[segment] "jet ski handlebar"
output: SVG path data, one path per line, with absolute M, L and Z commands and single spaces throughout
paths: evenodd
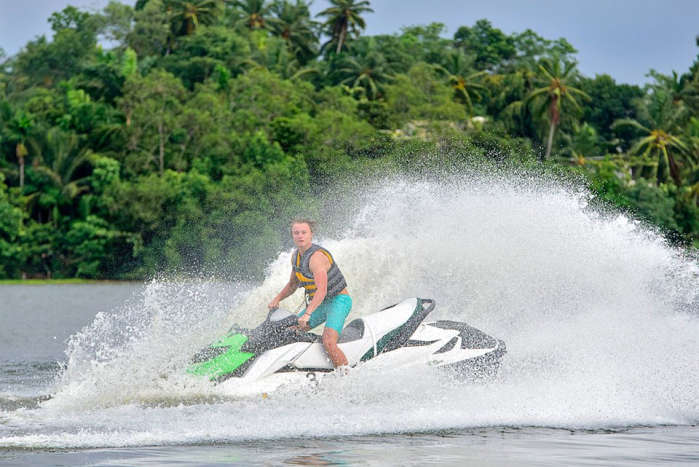
M 298 325 L 298 316 L 295 314 L 286 310 L 280 309 L 270 310 L 266 321 L 267 325 L 282 332 L 292 331 L 299 332 L 299 329 L 291 329 Z
M 283 309 L 277 308 L 269 312 L 266 321 L 271 324 L 272 322 L 274 327 L 278 329 L 296 326 L 298 323 L 298 315 Z M 423 317 L 432 312 L 436 305 L 435 300 L 433 299 L 426 299 L 418 298 L 419 304 L 422 310 L 421 314 Z M 385 309 L 391 308 L 390 306 Z

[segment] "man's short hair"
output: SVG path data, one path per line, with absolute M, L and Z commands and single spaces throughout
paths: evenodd
M 293 227 L 293 225 L 298 224 L 304 224 L 304 223 L 308 225 L 312 233 L 314 233 L 315 232 L 316 222 L 313 220 L 306 218 L 296 218 L 291 221 L 290 226 L 290 231 Z

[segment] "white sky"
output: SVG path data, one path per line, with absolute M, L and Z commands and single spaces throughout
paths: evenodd
M 699 0 L 493 0 L 479 1 L 457 0 L 372 0 L 371 5 L 376 13 L 367 15 L 367 34 L 396 33 L 403 26 L 437 21 L 446 24 L 450 38 L 460 25 L 472 26 L 478 19 L 485 18 L 506 33 L 520 32 L 529 28 L 547 39 L 566 38 L 578 51 L 579 69 L 587 76 L 603 73 L 611 74 L 618 82 L 642 84 L 650 67 L 667 74 L 673 71 L 686 72 L 696 58 L 699 51 L 695 44 L 695 38 L 699 33 Z M 0 46 L 8 54 L 14 54 L 28 41 L 42 34 L 50 34 L 50 29 L 47 20 L 51 13 L 69 4 L 91 8 L 102 8 L 109 0 L 0 0 Z M 317 13 L 328 5 L 327 0 L 315 0 L 312 10 Z M 133 4 L 134 0 L 123 1 Z

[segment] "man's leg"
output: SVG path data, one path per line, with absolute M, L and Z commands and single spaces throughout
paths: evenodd
M 312 313 L 308 323 L 310 329 L 314 328 L 326 321 L 328 307 L 324 302 Z M 299 318 L 305 314 L 306 310 L 305 307 L 302 311 L 297 314 Z
M 337 343 L 339 336 L 338 332 L 332 328 L 326 327 L 324 330 L 322 337 L 322 342 L 325 349 L 333 364 L 336 368 L 343 365 L 348 365 L 348 361 L 345 355 L 338 346 Z
M 337 344 L 339 336 L 343 329 L 345 321 L 351 309 L 352 301 L 349 295 L 342 294 L 333 297 L 329 304 L 329 309 L 327 313 L 327 318 L 322 338 L 324 348 L 336 368 L 343 365 L 348 365 L 348 361 L 345 355 Z

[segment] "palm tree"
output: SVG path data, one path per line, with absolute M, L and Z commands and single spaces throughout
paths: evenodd
M 566 61 L 561 69 L 561 62 L 542 59 L 539 65 L 541 75 L 537 77 L 539 82 L 543 86 L 531 91 L 526 100 L 527 104 L 535 104 L 535 114 L 546 114 L 549 121 L 549 131 L 544 159 L 548 159 L 550 155 L 555 131 L 560 122 L 562 108 L 565 101 L 578 110 L 580 107 L 574 96 L 577 95 L 587 99 L 591 99 L 586 93 L 579 89 L 573 87 L 568 84 L 576 74 L 575 63 Z
M 14 151 L 17 158 L 19 170 L 19 184 L 20 188 L 24 188 L 25 170 L 25 159 L 29 152 L 27 146 L 29 140 L 32 136 L 34 128 L 34 122 L 31 116 L 23 111 L 19 111 L 13 112 L 9 105 L 5 101 L 0 111 L 0 122 L 4 122 L 5 130 L 5 137 L 10 141 L 14 143 Z
M 73 132 L 66 132 L 57 127 L 53 127 L 46 132 L 43 137 L 32 142 L 36 156 L 31 170 L 45 176 L 49 184 L 53 186 L 52 190 L 42 190 L 39 202 L 45 205 L 53 206 L 53 220 L 57 221 L 59 206 L 71 204 L 76 197 L 89 188 L 87 183 L 90 176 L 74 177 L 79 168 L 89 163 L 93 153 L 82 144 L 81 138 Z
M 277 35 L 285 40 L 294 54 L 301 62 L 305 63 L 313 57 L 316 53 L 316 44 L 318 39 L 314 30 L 317 23 L 311 20 L 309 6 L 304 0 L 296 0 L 295 4 L 285 0 L 282 1 L 278 0 L 272 4 L 271 9 L 275 16 L 269 19 L 270 29 Z
M 394 77 L 390 73 L 389 65 L 382 54 L 377 51 L 369 51 L 366 55 L 362 55 L 354 57 L 351 56 L 343 58 L 336 71 L 338 75 L 342 78 L 340 83 L 349 86 L 353 89 L 362 88 L 369 99 L 375 99 L 381 97 L 382 89 L 382 83 L 389 81 Z
M 486 87 L 477 81 L 487 73 L 484 71 L 473 71 L 472 62 L 463 52 L 458 51 L 450 54 L 447 62 L 445 66 L 439 65 L 434 65 L 436 70 L 446 75 L 455 92 L 456 96 L 462 101 L 469 116 L 472 112 L 473 108 L 473 103 L 472 95 L 480 100 L 480 91 L 485 91 Z
M 533 123 L 531 108 L 525 104 L 526 98 L 534 87 L 535 74 L 529 68 L 521 68 L 513 73 L 490 75 L 487 81 L 490 96 L 488 113 L 496 115 L 496 118 L 504 123 L 506 129 L 514 136 L 533 138 L 537 135 Z
M 253 58 L 243 61 L 243 64 L 255 68 L 264 69 L 276 73 L 285 79 L 290 79 L 297 77 L 297 73 L 301 70 L 301 66 L 298 60 L 292 53 L 283 40 L 270 40 L 263 49 L 259 49 L 253 52 Z
M 677 137 L 661 129 L 651 129 L 644 126 L 632 119 L 622 119 L 616 121 L 613 125 L 614 128 L 624 125 L 632 126 L 644 132 L 645 136 L 641 137 L 629 151 L 629 154 L 636 155 L 640 155 L 641 160 L 656 168 L 656 185 L 664 181 L 664 168 L 669 167 L 670 174 L 677 186 L 681 185 L 680 169 L 677 162 L 678 154 L 674 154 L 671 150 L 674 149 L 681 153 L 689 151 L 687 146 Z M 658 162 L 650 162 L 655 158 Z
M 596 130 L 586 122 L 581 125 L 574 124 L 572 134 L 561 134 L 565 143 L 565 147 L 562 152 L 568 162 L 574 165 L 584 166 L 589 159 L 599 159 L 600 157 L 597 145 L 599 139 Z
M 612 124 L 612 128 L 624 126 L 629 126 L 640 130 L 643 134 L 630 149 L 628 153 L 639 157 L 642 165 L 654 167 L 657 185 L 665 181 L 665 168 L 669 168 L 670 175 L 677 186 L 681 185 L 682 181 L 680 171 L 680 160 L 684 155 L 689 163 L 691 157 L 689 149 L 678 136 L 671 134 L 667 123 L 653 119 L 649 128 L 634 119 L 619 119 Z
M 263 29 L 267 27 L 267 20 L 270 10 L 270 6 L 266 4 L 266 0 L 236 0 L 232 3 L 239 8 L 244 14 L 242 19 L 245 25 L 250 29 Z
M 676 71 L 672 70 L 672 76 L 662 74 L 655 70 L 651 70 L 648 75 L 654 79 L 654 83 L 648 85 L 651 90 L 656 93 L 660 92 L 670 94 L 674 106 L 684 106 L 693 96 L 692 88 L 689 74 L 679 75 Z
M 358 35 L 360 30 L 366 28 L 366 24 L 364 20 L 360 15 L 362 13 L 375 11 L 369 7 L 369 0 L 362 0 L 355 3 L 355 0 L 329 0 L 333 6 L 322 11 L 315 16 L 327 16 L 327 20 L 323 24 L 328 30 L 331 39 L 322 47 L 324 48 L 331 43 L 337 42 L 336 54 L 339 54 L 346 40 L 348 33 Z
M 213 24 L 220 15 L 223 7 L 222 0 L 167 0 L 166 5 L 167 9 L 171 16 L 173 33 L 176 35 L 192 35 L 200 23 L 206 25 Z
M 656 183 L 660 184 L 665 180 L 667 168 L 675 184 L 679 186 L 682 182 L 682 165 L 690 168 L 697 163 L 697 153 L 690 150 L 678 135 L 683 132 L 691 138 L 691 126 L 683 130 L 688 114 L 687 106 L 682 103 L 678 104 L 675 94 L 657 86 L 650 85 L 650 92 L 641 99 L 636 101 L 636 119 L 621 119 L 614 122 L 612 128 L 627 126 L 639 130 L 642 134 L 628 152 L 631 155 L 639 156 L 641 164 L 655 168 Z

